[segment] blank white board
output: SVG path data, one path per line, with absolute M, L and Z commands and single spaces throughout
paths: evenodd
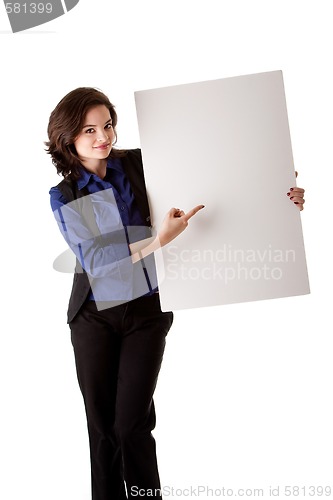
M 149 196 L 154 227 L 158 230 L 167 211 L 172 207 L 181 208 L 186 212 L 196 205 L 204 204 L 205 208 L 189 221 L 189 228 L 156 255 L 162 310 L 174 310 L 300 295 L 310 293 L 299 209 L 289 200 L 287 193 L 296 183 L 282 72 L 269 72 L 139 91 L 135 92 L 136 106 L 147 189 Z

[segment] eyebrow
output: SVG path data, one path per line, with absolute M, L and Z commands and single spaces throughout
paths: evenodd
M 98 125 L 84 125 L 82 128 L 92 127 L 96 127 Z M 112 122 L 112 118 L 110 118 L 104 125 L 109 124 L 107 123 Z

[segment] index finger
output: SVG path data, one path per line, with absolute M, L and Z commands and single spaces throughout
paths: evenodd
M 192 217 L 200 210 L 205 207 L 203 206 L 205 205 L 198 205 L 192 209 L 183 216 L 186 221 L 187 221 Z

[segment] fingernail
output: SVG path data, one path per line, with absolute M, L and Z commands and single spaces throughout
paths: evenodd
M 290 197 L 291 201 L 294 197 L 292 196 Z
M 204 204 L 203 206 L 202 204 L 201 208 L 205 208 Z
M 287 196 L 290 196 L 290 192 L 289 193 L 288 191 Z
M 293 191 L 293 188 L 290 188 L 290 191 Z
M 300 204 L 298 202 L 294 202 L 294 204 Z

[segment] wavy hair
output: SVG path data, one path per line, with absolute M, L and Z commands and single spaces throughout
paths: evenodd
M 108 97 L 99 90 L 91 87 L 80 87 L 68 93 L 57 105 L 50 115 L 47 131 L 49 140 L 45 142 L 47 153 L 51 155 L 53 165 L 57 168 L 57 173 L 67 179 L 77 180 L 80 176 L 80 172 L 82 166 L 75 147 L 74 141 L 81 131 L 84 124 L 85 117 L 88 111 L 92 108 L 99 105 L 104 105 L 109 109 L 115 134 L 115 145 L 117 137 L 115 128 L 117 124 L 117 115 L 114 105 L 109 101 Z M 109 157 L 120 157 L 125 155 L 126 151 L 116 149 L 112 148 Z

